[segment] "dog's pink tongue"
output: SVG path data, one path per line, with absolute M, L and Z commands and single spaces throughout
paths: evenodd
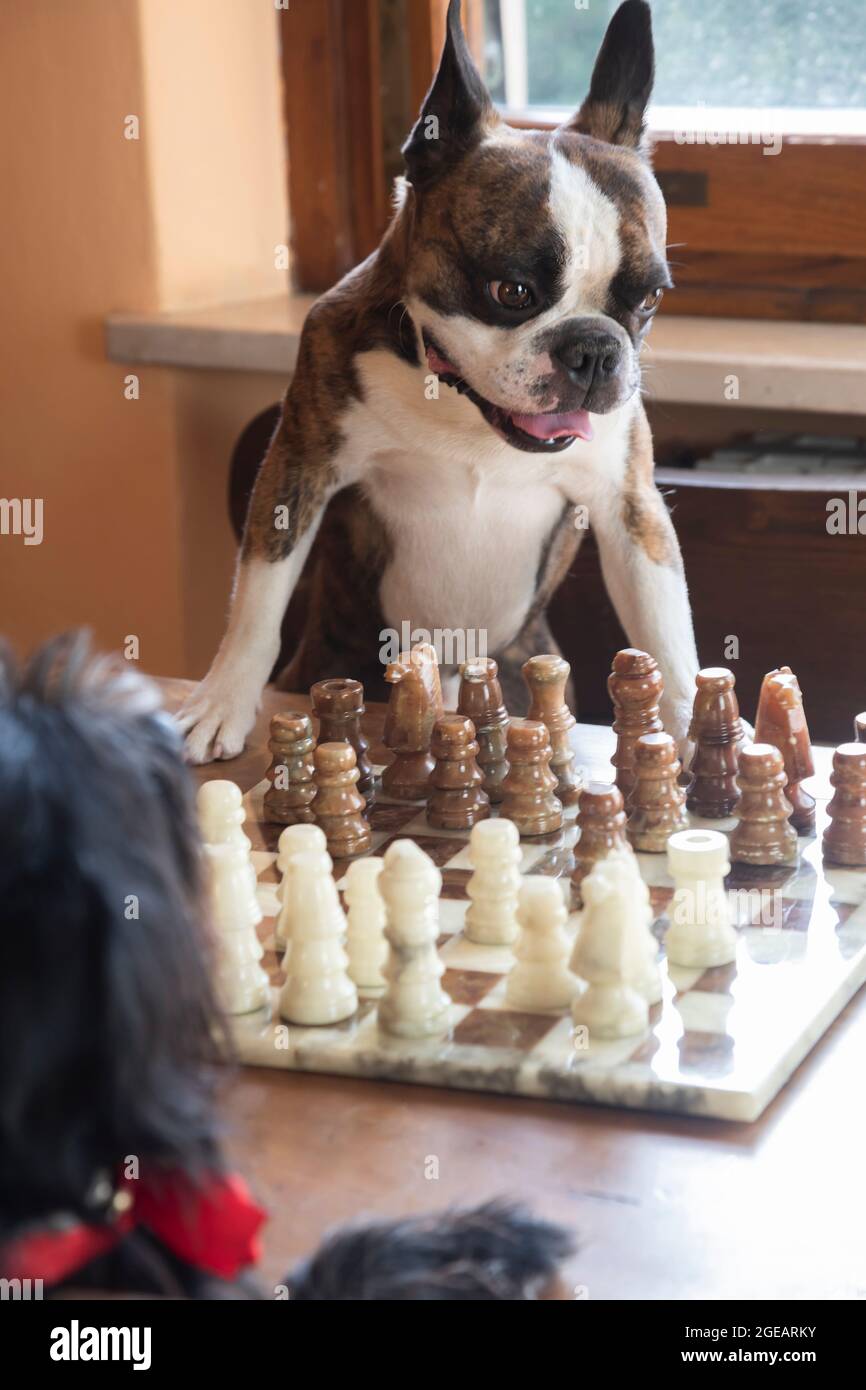
M 583 410 L 562 413 L 516 414 L 511 415 L 512 423 L 522 431 L 538 439 L 550 439 L 573 435 L 589 442 L 593 437 L 593 428 L 589 413 Z

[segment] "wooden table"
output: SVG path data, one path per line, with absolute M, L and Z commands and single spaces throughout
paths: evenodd
M 756 1124 L 740 1124 L 268 1070 L 244 1069 L 233 1075 L 224 1094 L 228 1138 L 237 1162 L 270 1212 L 262 1271 L 265 1280 L 276 1282 L 293 1259 L 312 1248 L 328 1228 L 363 1215 L 403 1215 L 504 1194 L 520 1198 L 576 1231 L 583 1247 L 567 1269 L 567 1294 L 579 1287 L 589 1299 L 866 1298 L 864 1067 L 866 998 L 861 990 Z M 199 780 L 227 776 L 247 790 L 265 775 L 267 722 L 278 708 L 309 708 L 309 699 L 268 692 L 248 748 L 239 759 L 195 770 Z M 579 729 L 582 760 L 602 775 L 612 744 L 608 729 L 584 725 Z M 376 754 L 384 707 L 371 707 L 366 726 Z M 167 700 L 173 707 L 190 687 L 186 682 L 164 681 Z

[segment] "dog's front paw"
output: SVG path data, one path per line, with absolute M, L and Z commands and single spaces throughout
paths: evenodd
M 243 750 L 246 739 L 255 722 L 260 692 L 247 690 L 238 682 L 214 672 L 202 681 L 175 716 L 178 727 L 185 736 L 187 759 L 197 766 L 213 760 L 227 760 L 238 756 Z
M 687 699 L 671 699 L 662 701 L 660 713 L 664 729 L 676 742 L 678 756 L 684 769 L 689 767 L 695 749 L 688 736 L 692 712 L 692 702 Z

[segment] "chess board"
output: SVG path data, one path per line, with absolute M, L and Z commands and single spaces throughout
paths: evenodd
M 667 965 L 662 943 L 673 889 L 664 855 L 638 854 L 641 871 L 650 889 L 664 985 L 664 1000 L 653 1008 L 645 1035 L 617 1041 L 589 1041 L 575 1032 L 569 1014 L 518 1012 L 505 1003 L 505 979 L 513 958 L 508 948 L 473 944 L 462 935 L 469 875 L 468 835 L 435 830 L 427 824 L 424 806 L 377 799 L 371 803 L 372 853 L 382 855 L 395 838 L 412 837 L 442 870 L 439 948 L 446 970 L 441 982 L 452 1000 L 451 1030 L 446 1038 L 413 1042 L 391 1038 L 378 1030 L 376 998 L 362 998 L 356 1016 L 339 1025 L 313 1028 L 282 1023 L 276 1001 L 283 978 L 273 941 L 277 881 L 276 848 L 282 826 L 262 821 L 262 797 L 269 784 L 263 780 L 244 798 L 264 920 L 259 928 L 272 988 L 272 1011 L 236 1017 L 232 1026 L 239 1057 L 244 1064 L 649 1110 L 749 1121 L 757 1119 L 866 978 L 866 871 L 822 866 L 820 844 L 829 796 L 830 751 L 815 748 L 816 776 L 806 785 L 818 799 L 817 836 L 800 837 L 800 863 L 794 870 L 735 866 L 728 880 L 739 937 L 736 963 L 712 969 L 690 970 Z M 523 873 L 560 876 L 567 896 L 576 830 L 572 811 L 563 830 L 552 837 L 521 841 Z M 736 822 L 692 819 L 693 825 L 731 831 Z M 348 863 L 336 860 L 333 871 L 339 887 Z M 611 777 L 611 770 L 592 768 L 590 775 Z

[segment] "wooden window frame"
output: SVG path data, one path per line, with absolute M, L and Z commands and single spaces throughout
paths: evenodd
M 787 136 L 778 155 L 768 157 L 758 144 L 699 145 L 678 143 L 671 132 L 653 132 L 654 166 L 668 203 L 670 256 L 678 289 L 665 300 L 666 313 L 866 324 L 866 141 L 853 138 Z M 379 0 L 293 0 L 288 11 L 281 12 L 295 277 L 298 289 L 324 290 L 375 247 L 388 220 L 379 105 Z M 417 112 L 435 71 L 444 38 L 448 0 L 407 0 L 410 107 Z M 472 49 L 480 59 L 483 42 L 483 0 L 463 0 L 464 22 Z M 504 113 L 510 124 L 544 129 L 556 124 Z

